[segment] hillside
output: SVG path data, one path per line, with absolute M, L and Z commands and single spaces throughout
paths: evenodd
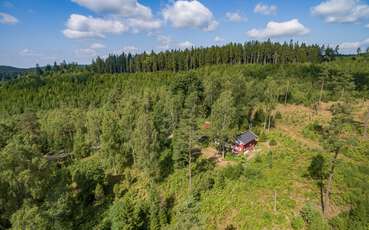
M 8 66 L 1 66 L 0 64 L 0 80 L 7 80 L 14 79 L 18 75 L 30 70 L 30 69 L 19 68 Z
M 366 124 L 369 111 L 369 67 L 367 59 L 340 58 L 336 61 L 321 63 L 219 65 L 205 66 L 189 71 L 162 71 L 110 74 L 96 73 L 88 69 L 50 70 L 37 76 L 32 75 L 0 84 L 0 203 L 0 229 L 21 229 L 25 226 L 37 229 L 100 229 L 365 229 L 369 223 L 369 144 Z M 239 134 L 251 128 L 258 136 L 258 143 L 254 152 L 246 156 L 232 154 L 230 147 Z

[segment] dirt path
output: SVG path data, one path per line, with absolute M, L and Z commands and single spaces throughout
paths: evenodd
M 223 167 L 234 164 L 234 162 L 223 159 L 221 155 L 215 148 L 211 147 L 208 147 L 203 149 L 202 148 L 201 153 L 202 155 L 205 159 L 213 161 L 217 166 L 222 167 Z
M 289 126 L 286 124 L 278 122 L 276 125 L 276 128 L 292 138 L 297 141 L 309 148 L 319 150 L 323 150 L 323 149 L 318 142 L 307 138 L 302 135 L 297 128 L 290 126 Z

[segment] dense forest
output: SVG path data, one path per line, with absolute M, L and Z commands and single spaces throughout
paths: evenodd
M 196 48 L 181 50 L 173 50 L 157 53 L 152 52 L 149 54 L 146 53 L 133 55 L 132 54 L 110 55 L 105 60 L 98 57 L 92 64 L 91 68 L 94 72 L 101 73 L 149 72 L 164 71 L 185 71 L 209 65 L 226 64 L 275 64 L 298 63 L 317 63 L 323 60 L 332 58 L 338 54 L 338 46 L 335 50 L 328 47 L 320 47 L 317 45 L 309 45 L 290 42 L 285 44 L 273 43 L 269 40 L 265 42 L 253 41 L 243 44 L 237 43 L 233 43 L 223 46 L 214 46 L 207 48 Z
M 227 46 L 148 54 L 111 56 L 104 60 L 98 59 L 90 66 L 83 67 L 76 64 L 39 67 L 19 79 L 0 82 L 0 229 L 312 229 L 369 229 L 369 147 L 368 134 L 369 112 L 369 59 L 364 55 L 353 57 L 334 57 L 336 51 L 315 46 L 292 44 L 279 44 L 263 43 L 231 44 Z M 259 142 L 253 156 L 234 156 L 228 147 L 239 133 L 250 129 L 258 135 Z M 205 150 L 216 150 L 219 159 L 206 158 Z

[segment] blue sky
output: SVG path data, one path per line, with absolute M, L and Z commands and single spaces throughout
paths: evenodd
M 362 0 L 315 0 L 307 1 L 285 0 L 164 0 L 27 0 L 0 0 L 0 65 L 10 65 L 20 67 L 32 67 L 37 63 L 43 65 L 64 60 L 68 62 L 90 63 L 97 55 L 104 56 L 110 53 L 151 51 L 198 46 L 220 45 L 229 42 L 244 42 L 250 40 L 265 40 L 270 38 L 274 41 L 287 41 L 291 39 L 302 42 L 333 45 L 340 44 L 342 52 L 354 52 L 359 47 L 364 50 L 369 46 L 369 2 Z

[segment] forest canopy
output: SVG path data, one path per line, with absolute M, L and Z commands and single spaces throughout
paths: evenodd
M 148 54 L 111 56 L 104 60 L 98 58 L 90 67 L 66 63 L 43 68 L 39 67 L 19 79 L 0 82 L 0 229 L 264 229 L 351 229 L 366 229 L 368 225 L 369 179 L 367 125 L 364 111 L 369 95 L 369 60 L 366 56 L 326 58 L 325 52 L 317 46 L 293 43 L 280 45 L 268 42 L 262 43 L 231 44 L 226 46 Z M 228 147 L 237 135 L 250 128 L 257 134 L 260 142 L 256 156 L 251 160 L 233 155 Z M 202 157 L 202 151 L 208 148 L 215 149 L 224 165 Z

